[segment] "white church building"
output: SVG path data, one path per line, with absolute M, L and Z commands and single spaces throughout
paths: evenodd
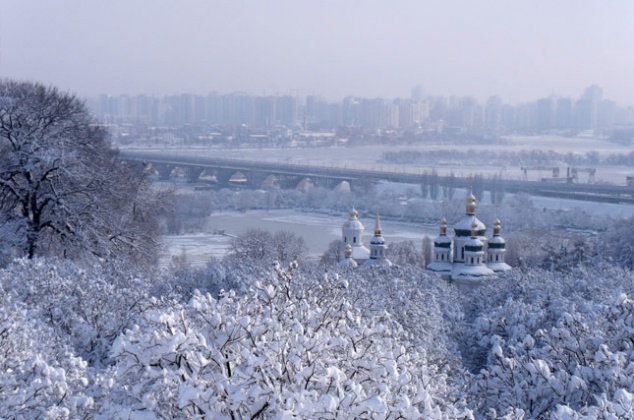
M 505 261 L 506 243 L 501 234 L 501 221 L 494 220 L 492 237 L 486 237 L 486 225 L 476 217 L 476 198 L 470 191 L 466 198 L 466 213 L 453 227 L 453 236 L 448 236 L 448 225 L 445 218 L 441 219 L 439 235 L 434 241 L 432 262 L 427 265 L 427 270 L 439 274 L 442 278 L 462 284 L 479 284 L 511 269 Z M 364 227 L 358 217 L 358 212 L 353 208 L 342 227 L 342 239 L 345 246 L 344 258 L 338 265 L 349 268 L 366 267 L 374 265 L 391 266 L 392 262 L 386 257 L 387 246 L 383 237 L 378 211 L 375 220 L 374 235 L 370 241 L 369 247 L 365 246 L 363 239 Z
M 493 235 L 490 239 L 486 237 L 486 226 L 476 216 L 476 199 L 470 191 L 466 199 L 466 215 L 453 226 L 454 235 L 450 237 L 447 233 L 447 222 L 445 218 L 441 219 L 439 235 L 434 241 L 433 260 L 427 267 L 428 270 L 437 273 L 443 278 L 463 284 L 477 284 L 495 277 L 500 273 L 511 270 L 510 266 L 505 262 L 506 244 L 501 235 L 501 222 L 497 219 L 493 224 Z
M 386 255 L 387 247 L 385 240 L 382 236 L 382 231 L 378 211 L 375 220 L 374 235 L 370 241 L 370 248 L 366 247 L 363 242 L 363 233 L 365 229 L 358 217 L 358 212 L 353 208 L 349 213 L 349 219 L 342 225 L 342 239 L 345 245 L 345 258 L 340 262 L 340 266 L 353 268 L 361 266 L 368 267 L 374 265 L 389 266 L 393 265 Z

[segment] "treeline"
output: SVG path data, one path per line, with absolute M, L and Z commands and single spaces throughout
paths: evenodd
M 551 150 L 547 151 L 537 150 L 507 151 L 503 150 L 488 150 L 484 151 L 469 149 L 453 149 L 449 150 L 427 150 L 423 152 L 415 150 L 389 151 L 382 154 L 379 161 L 392 164 L 410 164 L 433 165 L 452 164 L 476 161 L 483 165 L 491 165 L 504 167 L 508 166 L 539 165 L 556 165 L 562 163 L 572 166 L 615 165 L 634 166 L 634 152 L 618 154 L 610 154 L 602 157 L 598 152 L 592 151 L 582 154 L 570 152 L 566 153 L 559 153 Z

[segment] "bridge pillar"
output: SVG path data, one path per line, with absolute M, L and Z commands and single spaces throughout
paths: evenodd
M 263 181 L 259 187 L 265 190 L 275 190 L 280 188 L 279 179 L 274 175 L 268 175 Z
M 168 180 L 170 177 L 174 168 L 174 166 L 166 164 L 153 164 L 152 166 L 155 168 L 158 174 L 160 180 Z
M 375 182 L 371 180 L 358 178 L 351 181 L 350 184 L 351 190 L 363 194 L 369 193 L 375 186 Z
M 239 187 L 243 188 L 248 185 L 248 179 L 246 175 L 241 171 L 235 171 L 231 176 L 229 180 L 229 184 L 234 187 Z
M 247 179 L 247 185 L 251 188 L 255 189 L 259 189 L 262 188 L 263 181 L 267 178 L 267 174 L 263 172 L 259 171 L 249 171 L 246 175 Z
M 218 180 L 218 185 L 224 188 L 228 188 L 230 185 L 229 179 L 230 180 L 235 171 L 228 169 L 218 169 L 216 172 L 217 182 Z
M 300 181 L 301 181 L 302 177 L 293 175 L 279 175 L 278 177 L 278 181 L 281 189 L 292 189 L 296 188 Z
M 311 178 L 306 177 L 301 180 L 295 188 L 298 191 L 306 193 L 314 189 L 315 186 L 311 179 Z
M 335 188 L 342 180 L 338 179 L 330 178 L 325 178 L 317 177 L 319 178 L 311 179 L 311 180 L 314 185 L 318 187 L 320 187 L 331 190 Z
M 192 166 L 188 166 L 186 170 L 186 175 L 188 182 L 189 182 L 193 183 L 198 181 L 201 174 L 203 173 L 204 169 L 199 167 Z
M 334 187 L 334 191 L 344 193 L 349 193 L 351 192 L 350 183 L 347 181 L 341 181 Z

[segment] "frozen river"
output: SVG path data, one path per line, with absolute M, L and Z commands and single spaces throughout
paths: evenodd
M 308 248 L 309 257 L 316 259 L 326 250 L 330 242 L 341 237 L 341 227 L 347 218 L 346 213 L 339 216 L 314 213 L 304 213 L 291 210 L 274 210 L 272 211 L 227 212 L 214 214 L 209 217 L 207 226 L 202 233 L 163 236 L 163 240 L 168 256 L 179 255 L 184 252 L 188 259 L 193 265 L 202 266 L 211 257 L 222 257 L 226 252 L 231 240 L 231 235 L 239 235 L 251 228 L 257 228 L 274 232 L 284 230 L 289 231 L 303 238 Z M 422 240 L 425 235 L 435 236 L 439 230 L 437 226 L 381 220 L 382 230 L 387 243 L 413 240 L 420 250 L 422 244 Z M 373 233 L 374 223 L 374 216 L 360 214 L 360 219 L 365 226 L 364 241 L 367 246 Z M 222 229 L 226 235 L 213 234 Z

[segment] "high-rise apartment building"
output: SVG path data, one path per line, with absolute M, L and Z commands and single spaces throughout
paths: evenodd
M 539 99 L 536 105 L 536 128 L 541 131 L 542 130 L 550 130 L 556 127 L 556 105 L 557 103 L 555 98 L 551 96 L 551 97 Z
M 573 126 L 573 101 L 569 98 L 558 98 L 556 105 L 556 113 L 555 124 L 556 128 L 561 129 L 567 129 Z

